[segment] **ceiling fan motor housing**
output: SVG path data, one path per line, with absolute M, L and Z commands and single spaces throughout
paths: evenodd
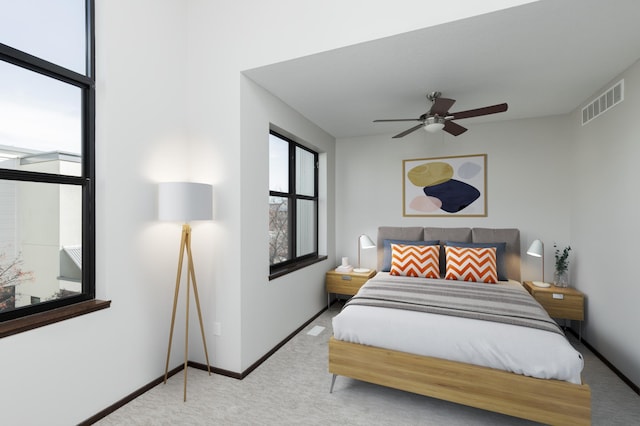
M 430 102 L 435 102 L 436 99 L 441 96 L 441 92 L 437 91 L 434 91 L 428 94 L 427 95 L 428 100 L 432 101 Z

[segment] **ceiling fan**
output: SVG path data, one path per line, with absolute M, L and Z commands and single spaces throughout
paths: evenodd
M 431 109 L 417 118 L 403 119 L 377 119 L 373 122 L 419 121 L 421 123 L 392 137 L 394 138 L 401 138 L 423 127 L 430 132 L 435 132 L 442 129 L 455 137 L 469 130 L 451 120 L 461 119 L 482 116 L 506 111 L 509 106 L 505 103 L 452 113 L 448 112 L 456 101 L 454 99 L 442 98 L 441 93 L 436 91 L 427 95 L 427 98 L 432 102 Z

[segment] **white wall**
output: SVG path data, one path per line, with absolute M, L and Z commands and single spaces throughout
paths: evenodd
M 243 78 L 241 83 L 242 115 L 242 144 L 241 153 L 242 191 L 242 222 L 241 235 L 242 251 L 240 272 L 242 285 L 242 369 L 248 367 L 326 305 L 326 294 L 324 290 L 325 272 L 332 267 L 326 260 L 309 267 L 269 281 L 268 195 L 269 191 L 269 123 L 296 136 L 300 142 L 319 153 L 322 159 L 324 179 L 320 178 L 319 216 L 323 225 L 319 227 L 319 247 L 329 247 L 319 253 L 334 257 L 334 163 L 335 139 L 247 78 Z
M 640 228 L 638 224 L 640 168 L 640 125 L 637 118 L 640 107 L 640 63 L 637 62 L 609 84 L 589 94 L 586 104 L 624 77 L 625 100 L 585 126 L 581 126 L 581 107 L 569 118 L 575 137 L 571 152 L 573 160 L 571 171 L 575 177 L 567 194 L 571 202 L 570 224 L 571 228 L 572 263 L 570 272 L 575 285 L 587 295 L 586 327 L 583 333 L 586 339 L 602 354 L 636 384 L 640 384 L 640 339 L 638 335 L 640 289 L 636 275 Z
M 335 262 L 343 255 L 357 262 L 356 238 L 364 232 L 375 239 L 378 226 L 510 227 L 520 228 L 521 232 L 521 246 L 523 254 L 534 239 L 541 238 L 545 243 L 545 279 L 551 282 L 553 275 L 553 241 L 564 245 L 569 238 L 568 216 L 570 203 L 566 195 L 569 174 L 566 165 L 570 143 L 566 117 L 550 117 L 537 119 L 517 120 L 476 125 L 464 123 L 470 130 L 457 138 L 443 132 L 435 134 L 417 131 L 401 139 L 391 139 L 392 134 L 386 135 L 338 140 L 336 146 L 336 217 L 337 245 Z M 460 155 L 483 154 L 487 153 L 487 217 L 431 217 L 419 218 L 402 216 L 402 160 Z M 540 280 L 542 264 L 538 259 L 523 255 L 522 278 Z M 365 267 L 376 267 L 376 255 L 374 250 L 363 250 L 362 261 Z

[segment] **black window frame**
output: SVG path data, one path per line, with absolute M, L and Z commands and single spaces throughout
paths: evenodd
M 270 264 L 270 272 L 269 279 L 276 278 L 327 258 L 318 255 L 319 234 L 319 153 L 312 149 L 274 130 L 270 130 L 269 134 L 289 143 L 288 152 L 288 192 L 272 191 L 270 188 L 269 197 L 278 197 L 287 198 L 288 209 L 289 237 L 289 252 L 292 256 L 288 260 L 274 264 Z M 315 223 L 314 248 L 313 252 L 305 254 L 301 256 L 297 256 L 297 200 L 310 200 L 315 202 Z M 311 196 L 298 194 L 296 190 L 296 147 L 313 154 L 314 158 L 314 194 Z
M 82 289 L 79 294 L 31 305 L 0 313 L 0 337 L 6 336 L 108 307 L 110 302 L 96 300 L 95 275 L 95 96 L 95 23 L 94 0 L 85 0 L 86 73 L 82 74 L 4 44 L 0 43 L 0 60 L 79 88 L 81 92 L 82 109 L 81 114 L 82 128 L 81 132 L 82 148 L 80 176 L 62 175 L 10 169 L 0 169 L 0 179 L 5 180 L 80 186 L 82 191 Z

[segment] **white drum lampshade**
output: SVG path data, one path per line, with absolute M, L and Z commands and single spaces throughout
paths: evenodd
M 208 184 L 189 182 L 165 182 L 159 184 L 158 197 L 158 219 L 162 221 L 172 221 L 186 223 L 192 221 L 212 219 L 212 186 Z

